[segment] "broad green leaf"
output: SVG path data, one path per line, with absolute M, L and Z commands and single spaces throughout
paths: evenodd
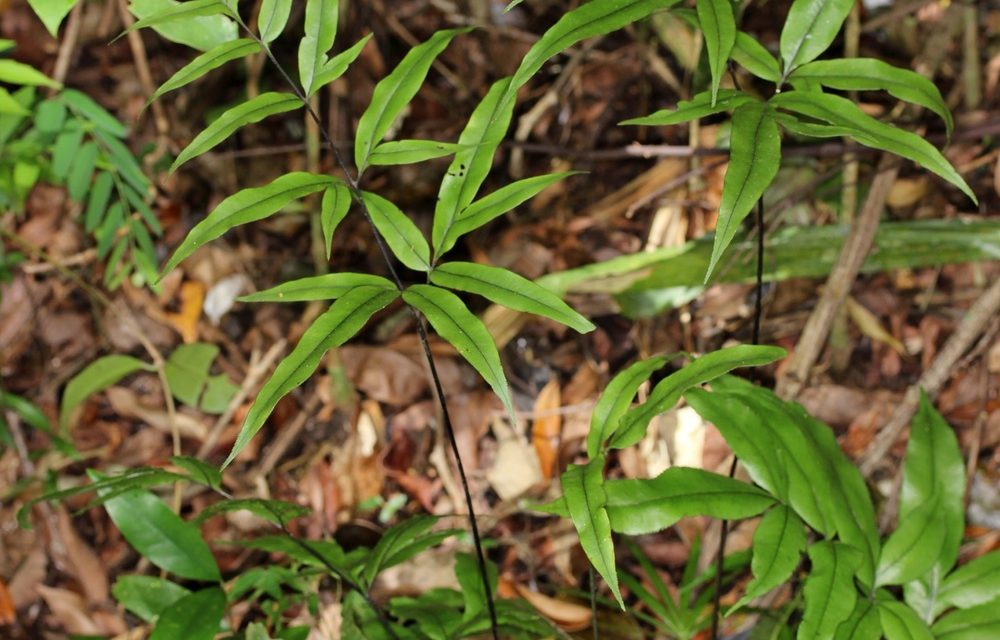
M 781 145 L 780 132 L 771 109 L 766 103 L 753 102 L 735 109 L 732 124 L 730 161 L 725 177 L 712 254 L 705 280 L 707 284 L 726 249 L 738 231 L 743 220 L 755 206 L 777 174 L 781 161 Z
M 8 59 L 0 59 L 0 82 L 17 85 L 43 86 L 60 89 L 61 85 L 33 67 L 27 64 Z
M 778 62 L 770 52 L 754 38 L 745 32 L 740 31 L 736 35 L 735 44 L 732 53 L 732 59 L 751 73 L 760 78 L 776 83 L 780 81 L 781 75 L 781 70 Z
M 360 54 L 367 43 L 371 38 L 373 34 L 369 34 L 361 39 L 351 47 L 337 55 L 325 63 L 323 67 L 315 77 L 312 88 L 313 94 L 321 88 L 338 79 L 348 68 Z
M 266 43 L 270 43 L 281 35 L 288 21 L 293 0 L 262 0 L 258 17 L 258 24 L 260 39 Z M 307 16 L 311 17 L 308 5 L 313 3 L 307 3 Z M 309 28 L 307 24 L 307 37 L 309 37 Z M 336 4 L 334 3 L 334 12 L 336 15 Z M 332 47 L 332 38 L 330 43 Z
M 302 104 L 298 97 L 292 94 L 276 92 L 266 92 L 226 111 L 195 137 L 187 147 L 182 150 L 169 169 L 171 173 L 188 161 L 210 150 L 225 140 L 237 130 L 245 125 L 258 122 L 270 116 L 300 108 Z
M 28 0 L 29 4 L 36 14 L 41 20 L 52 37 L 58 39 L 58 30 L 63 20 L 78 0 Z
M 397 165 L 417 163 L 432 159 L 453 155 L 460 147 L 456 144 L 439 142 L 431 140 L 401 140 L 384 142 L 376 146 L 369 159 L 370 164 L 374 166 Z
M 208 377 L 205 388 L 199 407 L 203 412 L 211 414 L 220 414 L 224 412 L 235 395 L 240 390 L 240 386 L 232 383 L 226 374 L 222 373 Z M 156 276 L 155 267 L 151 265 L 150 270 L 154 278 Z
M 868 58 L 852 58 L 815 61 L 802 66 L 793 72 L 789 80 L 809 80 L 833 89 L 850 91 L 873 90 L 884 90 L 896 98 L 920 105 L 934 112 L 944 120 L 950 137 L 954 124 L 953 117 L 945 101 L 937 87 L 927 78 L 913 71 L 892 66 L 880 60 Z
M 369 555 L 361 575 L 365 585 L 371 585 L 380 571 L 406 561 L 425 549 L 434 546 L 446 538 L 454 534 L 456 530 L 433 532 L 429 531 L 439 519 L 433 516 L 416 516 L 407 519 L 385 531 Z
M 169 92 L 180 88 L 202 77 L 209 72 L 232 60 L 243 58 L 259 51 L 260 47 L 258 43 L 249 39 L 238 39 L 223 43 L 198 56 L 175 73 L 154 92 L 147 102 L 148 104 Z
M 797 67 L 815 59 L 832 44 L 856 0 L 795 0 L 786 18 L 780 39 L 780 48 L 786 76 Z
M 316 77 L 321 71 L 327 60 L 327 54 L 334 44 L 339 18 L 339 0 L 307 0 L 305 7 L 305 36 L 299 43 L 298 58 L 300 81 L 307 96 L 312 96 L 315 90 L 314 86 Z
M 219 581 L 221 577 L 213 556 L 197 527 L 181 519 L 157 496 L 145 490 L 132 490 L 106 501 L 103 505 L 111 519 L 127 541 L 144 557 L 157 567 L 183 578 L 202 581 Z
M 390 290 L 396 290 L 395 284 L 385 278 L 369 274 L 344 272 L 307 277 L 285 282 L 272 288 L 239 298 L 243 302 L 296 302 L 320 300 L 334 300 L 361 286 L 375 287 Z
M 664 109 L 647 116 L 625 120 L 618 124 L 622 125 L 668 126 L 688 122 L 719 113 L 732 110 L 747 104 L 758 102 L 751 96 L 736 90 L 726 89 L 720 89 L 713 104 L 713 95 L 708 91 L 697 94 L 689 101 L 680 101 L 674 110 Z
M 120 355 L 109 355 L 97 359 L 71 378 L 64 391 L 60 407 L 60 430 L 64 433 L 71 427 L 71 413 L 85 401 L 87 397 L 111 386 L 126 376 L 139 371 L 152 371 L 153 367 L 145 362 L 130 356 Z
M 625 607 L 620 593 L 613 540 L 611 535 L 612 527 L 608 512 L 605 506 L 607 499 L 604 486 L 603 471 L 605 460 L 602 456 L 582 465 L 570 465 L 561 477 L 561 485 L 568 509 L 582 547 L 591 563 L 608 585 L 618 604 L 624 612 Z
M 587 449 L 588 457 L 593 459 L 600 455 L 607 440 L 618 426 L 619 421 L 629 408 L 639 388 L 656 371 L 666 365 L 667 359 L 662 356 L 657 356 L 633 364 L 613 377 L 605 388 L 593 409 L 587 440 Z
M 293 519 L 310 513 L 310 509 L 298 504 L 276 500 L 267 500 L 251 498 L 243 499 L 227 499 L 214 503 L 203 509 L 192 519 L 192 523 L 199 525 L 208 519 L 217 515 L 237 511 L 247 511 L 270 522 L 283 526 Z
M 438 266 L 430 275 L 431 282 L 439 286 L 482 295 L 493 302 L 515 310 L 543 316 L 570 327 L 581 333 L 591 332 L 595 327 L 592 323 L 571 308 L 552 292 L 506 269 L 466 262 L 452 262 Z
M 996 600 L 974 607 L 956 610 L 945 615 L 932 626 L 932 631 L 936 640 L 987 640 L 1000 637 L 1000 608 Z
M 351 191 L 343 181 L 337 180 L 324 191 L 321 203 L 321 230 L 324 240 L 328 261 L 332 252 L 332 238 L 337 228 L 349 212 L 352 201 Z
M 395 257 L 407 267 L 416 271 L 428 271 L 430 267 L 430 248 L 420 230 L 395 204 L 376 194 L 369 192 L 362 192 L 362 198 L 372 221 L 380 234 L 385 240 Z
M 372 152 L 381 141 L 400 113 L 419 90 L 434 60 L 448 45 L 455 36 L 469 29 L 439 30 L 423 43 L 412 48 L 394 70 L 376 85 L 369 105 L 359 120 L 356 134 L 355 155 L 355 163 L 361 173 L 368 166 Z
M 304 383 L 315 370 L 327 351 L 344 343 L 360 330 L 372 315 L 386 306 L 399 296 L 399 292 L 378 287 L 357 287 L 338 299 L 310 325 L 290 354 L 278 364 L 273 374 L 258 394 L 245 419 L 239 435 L 230 453 L 221 467 L 226 468 L 260 429 L 280 399 L 292 390 Z
M 928 626 L 917 614 L 913 609 L 902 603 L 894 600 L 878 601 L 877 610 L 884 636 L 888 640 L 931 640 L 935 637 Z
M 223 620 L 227 603 L 225 592 L 219 587 L 211 587 L 193 593 L 178 600 L 162 611 L 149 640 L 213 640 L 220 630 L 220 625 Z
M 937 604 L 934 610 L 935 616 L 948 607 L 969 608 L 1000 599 L 1000 551 L 993 551 L 973 560 L 957 569 L 945 578 L 939 593 Z
M 644 434 L 650 421 L 656 416 L 672 408 L 686 390 L 710 381 L 737 368 L 768 364 L 784 357 L 787 353 L 779 347 L 740 345 L 711 352 L 697 359 L 661 381 L 654 387 L 645 403 L 627 412 L 622 418 L 611 439 L 610 447 L 615 448 L 623 448 L 639 442 Z
M 786 582 L 799 564 L 802 552 L 806 549 L 807 542 L 804 524 L 792 510 L 785 505 L 779 504 L 765 514 L 755 530 L 753 537 L 753 548 L 752 571 L 754 578 L 746 587 L 744 595 L 726 614 L 729 615 L 755 598 L 765 594 L 779 585 Z
M 172 20 L 154 25 L 153 29 L 163 37 L 173 42 L 179 43 L 200 51 L 207 51 L 222 43 L 237 39 L 238 35 L 237 25 L 228 17 L 228 10 L 215 12 L 211 15 L 190 16 L 182 20 Z M 156 14 L 175 9 L 181 5 L 174 0 L 130 0 L 129 9 L 137 18 L 153 18 Z M 209 14 L 213 12 L 212 8 L 208 10 Z
M 146 622 L 150 622 L 166 608 L 190 593 L 188 589 L 162 578 L 142 575 L 125 575 L 118 578 L 112 588 L 112 594 L 116 600 L 132 613 Z
M 502 401 L 514 425 L 518 424 L 510 392 L 496 346 L 491 335 L 479 318 L 472 314 L 458 297 L 449 291 L 434 286 L 417 284 L 409 287 L 402 294 L 405 301 L 422 312 L 438 335 L 456 348 L 461 356 L 474 367 Z
M 209 370 L 220 350 L 216 345 L 207 343 L 180 344 L 170 355 L 165 365 L 165 371 L 171 392 L 178 401 L 193 407 L 197 407 L 203 390 L 209 376 Z
M 712 78 L 711 87 L 711 103 L 714 107 L 716 103 L 721 80 L 726 71 L 726 66 L 736 40 L 736 25 L 731 0 L 697 0 L 696 9 L 705 43 Z
M 64 103 L 52 99 L 41 102 L 36 108 L 35 126 L 38 130 L 50 134 L 55 134 L 62 130 L 66 119 L 67 109 Z
M 157 27 L 170 23 L 184 22 L 186 27 L 191 19 L 206 16 L 227 15 L 229 11 L 225 3 L 220 0 L 188 0 L 184 2 L 177 2 L 159 3 L 163 8 L 155 10 L 147 15 L 139 15 L 145 12 L 141 9 L 137 10 L 143 3 L 133 2 L 132 11 L 140 18 L 123 31 L 123 34 L 149 27 Z
M 449 222 L 443 218 L 435 217 L 432 240 L 435 247 L 435 259 L 439 259 L 445 253 L 450 250 L 461 236 L 479 227 L 511 210 L 535 196 L 549 186 L 579 172 L 560 172 L 523 179 L 504 186 L 472 203 L 462 210 Z
M 897 528 L 883 544 L 876 572 L 876 586 L 900 584 L 921 578 L 932 568 L 939 558 L 945 534 L 945 524 L 940 517 L 940 496 L 934 496 L 931 500 L 914 509 L 902 520 Z
M 279 211 L 289 203 L 295 200 L 324 189 L 335 182 L 332 177 L 303 172 L 293 172 L 281 176 L 263 187 L 245 189 L 225 199 L 202 221 L 191 230 L 163 268 L 162 275 L 166 274 L 197 249 L 236 226 L 265 218 Z
M 803 587 L 805 602 L 803 617 L 798 629 L 797 638 L 804 640 L 825 640 L 833 637 L 838 626 L 849 617 L 854 608 L 857 595 L 853 582 L 853 576 L 861 560 L 859 552 L 849 545 L 824 540 L 810 545 L 808 552 L 812 567 Z
M 883 123 L 866 114 L 850 100 L 836 95 L 801 91 L 787 91 L 774 96 L 770 101 L 773 107 L 788 110 L 835 125 L 846 127 L 854 130 L 853 138 L 863 145 L 893 153 L 913 161 L 955 185 L 974 201 L 978 202 L 972 190 L 952 166 L 935 147 L 922 138 L 914 134 Z
M 638 535 L 652 533 L 668 528 L 683 517 L 701 515 L 723 519 L 740 519 L 757 515 L 775 503 L 775 499 L 762 490 L 746 483 L 696 468 L 671 467 L 655 478 L 614 480 L 607 481 L 604 487 L 607 498 L 606 507 L 612 530 L 630 535 Z
M 882 640 L 882 624 L 879 616 L 879 612 L 874 602 L 866 598 L 861 598 L 856 602 L 854 610 L 849 617 L 838 626 L 833 640 Z
M 72 201 L 79 202 L 83 200 L 89 189 L 98 157 L 99 150 L 95 142 L 87 142 L 79 148 L 67 176 L 67 191 Z
M 101 130 L 117 138 L 124 138 L 128 132 L 124 125 L 87 95 L 74 89 L 65 89 L 58 94 L 57 99 L 65 103 L 70 110 L 89 121 Z M 99 135 L 99 131 L 94 131 L 94 135 Z
M 487 603 L 477 558 L 474 554 L 466 553 L 458 553 L 455 558 L 455 574 L 462 592 L 464 603 L 462 621 L 468 622 L 487 611 Z M 487 572 L 491 590 L 495 592 L 498 581 L 497 566 L 487 560 Z

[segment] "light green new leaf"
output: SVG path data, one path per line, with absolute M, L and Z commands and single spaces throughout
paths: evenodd
M 334 300 L 354 289 L 362 286 L 377 287 L 389 290 L 396 289 L 395 285 L 386 278 L 369 274 L 344 272 L 307 277 L 285 282 L 272 288 L 238 298 L 243 302 L 296 302 L 322 300 Z
M 317 88 L 314 81 L 327 61 L 327 54 L 334 44 L 339 18 L 339 0 L 307 0 L 305 11 L 305 35 L 299 44 L 298 57 L 300 80 L 303 89 L 308 96 L 312 96 Z
M 626 609 L 620 593 L 609 515 L 605 508 L 606 496 L 604 488 L 603 469 L 605 462 L 604 457 L 599 457 L 582 466 L 571 464 L 561 477 L 561 484 L 567 507 L 582 547 L 591 563 L 608 585 L 622 610 Z
M 860 553 L 850 545 L 824 540 L 810 546 L 808 552 L 812 567 L 803 587 L 805 603 L 802 621 L 799 626 L 797 636 L 800 640 L 825 640 L 833 638 L 837 627 L 849 617 L 854 608 L 857 592 L 853 582 L 853 577 L 861 561 Z
M 321 203 L 321 230 L 324 240 L 327 259 L 332 255 L 332 238 L 337 228 L 349 211 L 352 201 L 352 194 L 347 184 L 342 181 L 338 180 L 324 191 Z
M 587 441 L 587 449 L 588 457 L 593 459 L 600 455 L 606 441 L 618 426 L 619 421 L 628 409 L 640 386 L 657 370 L 663 367 L 667 360 L 664 356 L 657 356 L 633 364 L 613 377 L 605 388 L 593 409 Z
M 339 78 L 349 67 L 360 54 L 367 43 L 371 38 L 373 34 L 369 34 L 362 38 L 348 49 L 335 56 L 326 62 L 320 71 L 315 77 L 312 87 L 312 93 L 315 94 L 318 90 Z
M 225 592 L 220 587 L 211 587 L 188 595 L 178 600 L 162 611 L 149 640 L 212 640 L 220 632 L 220 625 L 225 614 L 227 600 Z
M 720 83 L 726 70 L 726 66 L 736 40 L 736 25 L 730 0 L 697 0 L 696 8 L 706 47 L 712 79 L 711 90 L 711 105 L 716 104 Z
M 168 40 L 179 43 L 200 51 L 208 51 L 222 43 L 237 39 L 238 35 L 237 25 L 229 16 L 229 9 L 216 12 L 212 15 L 188 16 L 183 19 L 166 21 L 152 26 L 155 31 Z M 129 9 L 137 19 L 151 18 L 164 11 L 176 9 L 183 5 L 175 0 L 132 0 L 129 5 Z M 184 5 L 193 4 L 185 1 Z
M 183 578 L 204 581 L 219 581 L 221 577 L 213 556 L 197 527 L 181 519 L 157 496 L 147 490 L 133 490 L 108 500 L 103 504 L 109 516 L 126 540 L 145 558 L 158 567 Z
M 944 616 L 932 626 L 932 631 L 936 640 L 988 640 L 1000 637 L 1000 608 L 995 600 L 975 607 L 956 610 Z
M 31 111 L 22 106 L 6 89 L 0 87 L 0 115 L 29 116 Z
M 731 55 L 733 60 L 754 75 L 760 78 L 776 83 L 780 81 L 781 71 L 778 61 L 769 51 L 754 38 L 743 31 L 737 33 L 734 47 Z
M 459 149 L 459 145 L 450 143 L 444 143 L 431 140 L 402 140 L 383 142 L 378 144 L 368 160 L 372 166 L 380 166 L 410 164 L 448 156 L 453 154 Z
M 363 192 L 362 197 L 373 223 L 388 245 L 397 259 L 409 268 L 418 271 L 428 271 L 430 267 L 430 248 L 421 232 L 416 226 L 395 204 L 376 194 L 369 192 Z
M 803 80 L 812 81 L 833 89 L 854 91 L 869 90 L 884 90 L 896 98 L 920 105 L 934 112 L 944 120 L 950 137 L 954 124 L 953 117 L 945 101 L 937 87 L 927 78 L 913 71 L 892 66 L 880 60 L 868 58 L 853 58 L 815 61 L 799 67 L 789 76 L 789 81 Z
M 150 27 L 158 27 L 169 23 L 186 22 L 198 17 L 220 15 L 229 15 L 229 10 L 225 3 L 219 0 L 189 0 L 184 2 L 170 3 L 160 3 L 166 6 L 148 15 L 141 16 L 118 37 L 139 29 Z
M 777 586 L 786 582 L 800 562 L 800 558 L 807 544 L 804 522 L 786 505 L 779 504 L 765 514 L 753 535 L 753 554 L 751 567 L 754 578 L 747 586 L 743 597 L 727 612 L 727 616 L 746 605 L 755 598 L 765 594 Z
M 693 387 L 710 381 L 734 369 L 749 366 L 761 366 L 782 358 L 786 355 L 785 349 L 769 346 L 740 345 L 711 352 L 695 360 L 680 370 L 670 375 L 655 386 L 645 403 L 627 412 L 621 420 L 611 439 L 611 448 L 624 448 L 640 441 L 653 417 L 668 410 L 674 406 L 684 392 Z
M 736 90 L 726 89 L 720 89 L 714 102 L 712 93 L 707 91 L 697 94 L 689 101 L 680 101 L 674 110 L 664 109 L 647 116 L 625 120 L 618 124 L 625 125 L 668 126 L 688 122 L 719 113 L 732 110 L 749 103 L 758 102 L 751 96 Z
M 1000 599 L 1000 551 L 993 551 L 973 560 L 957 569 L 945 578 L 940 590 L 934 611 L 935 616 L 948 607 L 969 608 Z
M 974 202 L 978 202 L 972 190 L 952 166 L 934 146 L 919 136 L 883 123 L 866 114 L 850 100 L 837 95 L 802 91 L 787 91 L 774 96 L 770 101 L 773 107 L 788 110 L 835 125 L 855 130 L 852 138 L 863 145 L 890 152 L 911 160 L 938 175 L 959 188 Z
M 217 238 L 230 229 L 236 226 L 265 218 L 279 211 L 289 203 L 295 200 L 324 189 L 334 183 L 333 177 L 303 172 L 293 172 L 281 176 L 263 187 L 245 189 L 225 199 L 202 221 L 191 230 L 168 261 L 161 273 L 161 277 L 170 271 L 185 258 L 206 243 Z
M 712 254 L 705 279 L 707 283 L 726 249 L 738 231 L 741 223 L 762 196 L 777 174 L 781 161 L 781 145 L 780 132 L 771 109 L 766 103 L 753 102 L 735 109 L 732 122 L 730 162 L 725 176 Z
M 672 466 L 655 478 L 612 480 L 605 484 L 607 510 L 613 530 L 630 535 L 648 534 L 667 529 L 683 517 L 701 515 L 723 519 L 740 519 L 757 515 L 775 503 L 775 499 L 763 490 L 747 483 L 699 469 Z M 603 456 L 595 459 L 603 462 Z
M 246 125 L 258 122 L 269 116 L 290 111 L 303 106 L 298 97 L 292 94 L 277 92 L 266 92 L 226 111 L 204 129 L 178 156 L 169 169 L 171 173 L 188 161 L 210 150 L 222 142 L 240 128 Z
M 172 604 L 190 593 L 188 589 L 167 580 L 157 577 L 141 575 L 125 575 L 118 578 L 112 588 L 112 594 L 117 601 L 132 613 L 146 622 L 150 622 L 166 608 Z
M 152 371 L 153 367 L 145 362 L 130 356 L 120 355 L 109 355 L 97 359 L 78 373 L 69 381 L 63 394 L 60 410 L 59 428 L 64 434 L 69 428 L 73 411 L 88 397 L 111 386 L 129 374 L 141 371 Z
M 888 599 L 877 603 L 877 610 L 885 640 L 933 640 L 935 636 L 927 625 L 912 608 L 900 602 Z
M 270 43 L 281 35 L 288 21 L 293 0 L 262 0 L 258 18 L 258 23 L 260 38 L 264 43 Z
M 229 465 L 263 425 L 280 399 L 307 380 L 318 366 L 322 358 L 328 350 L 341 345 L 357 333 L 373 314 L 385 307 L 399 296 L 399 292 L 378 287 L 356 287 L 338 299 L 310 325 L 290 354 L 279 363 L 271 377 L 258 394 L 245 419 L 239 435 L 232 450 L 223 464 L 223 468 Z
M 402 294 L 405 301 L 422 312 L 438 335 L 456 348 L 461 356 L 474 367 L 502 401 L 509 414 L 512 424 L 517 424 L 516 414 L 497 348 L 490 333 L 480 319 L 470 312 L 461 300 L 453 293 L 435 286 L 418 284 L 408 287 Z
M 210 71 L 215 69 L 229 61 L 245 57 L 259 51 L 260 47 L 258 43 L 249 39 L 239 39 L 223 43 L 200 55 L 179 70 L 158 88 L 148 100 L 147 105 L 167 93 L 182 87 L 200 78 Z
M 945 534 L 945 524 L 940 517 L 940 496 L 934 496 L 931 500 L 914 509 L 902 520 L 897 528 L 885 542 L 878 560 L 875 579 L 878 586 L 901 584 L 923 577 L 934 566 L 940 555 Z
M 78 0 L 28 0 L 29 4 L 36 14 L 41 20 L 50 34 L 54 38 L 58 38 L 58 30 L 63 20 Z
M 368 166 L 371 154 L 401 112 L 419 90 L 434 60 L 448 45 L 455 36 L 468 31 L 468 29 L 439 30 L 426 41 L 412 48 L 394 70 L 376 85 L 369 105 L 359 120 L 356 136 L 355 153 L 355 163 L 360 173 Z
M 786 19 L 780 38 L 780 48 L 786 75 L 799 66 L 815 59 L 827 49 L 834 40 L 856 0 L 795 0 Z
M 515 310 L 543 316 L 570 327 L 581 333 L 591 332 L 595 327 L 591 322 L 575 311 L 549 290 L 506 269 L 466 262 L 452 262 L 438 266 L 430 275 L 431 282 L 440 286 L 481 295 L 496 303 Z
M 61 85 L 33 67 L 27 64 L 8 59 L 0 59 L 0 82 L 17 85 L 38 86 L 43 86 L 60 89 Z

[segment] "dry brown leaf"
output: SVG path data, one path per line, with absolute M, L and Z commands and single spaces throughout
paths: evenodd
M 531 590 L 519 584 L 514 585 L 518 594 L 539 612 L 558 626 L 566 631 L 572 632 L 586 629 L 591 623 L 592 613 L 590 608 L 577 603 L 560 600 L 551 597 Z
M 13 600 L 4 580 L 0 576 L 0 626 L 10 625 L 16 621 L 16 609 Z
M 68 560 L 75 576 L 82 589 L 87 600 L 91 605 L 105 602 L 109 596 L 109 582 L 107 572 L 95 553 L 79 536 L 66 509 L 60 505 L 56 509 L 59 534 Z
M 905 346 L 884 328 L 877 317 L 851 297 L 847 297 L 846 302 L 847 310 L 852 320 L 862 333 L 873 340 L 887 345 L 899 354 L 905 354 Z
M 503 420 L 497 420 L 492 423 L 494 434 L 498 442 L 498 448 L 493 466 L 486 473 L 487 479 L 500 498 L 505 501 L 515 500 L 544 479 L 536 451 L 510 426 Z
M 36 601 L 38 597 L 37 587 L 45 580 L 48 564 L 48 556 L 42 549 L 37 548 L 32 551 L 18 568 L 9 582 L 8 589 L 16 611 Z
M 911 178 L 898 178 L 893 185 L 887 198 L 886 203 L 893 208 L 903 208 L 915 205 L 927 195 L 929 188 L 929 182 L 926 176 Z
M 84 600 L 79 594 L 65 589 L 39 585 L 37 589 L 64 631 L 71 634 L 92 636 L 103 635 L 104 631 L 91 617 Z
M 551 479 L 556 471 L 562 422 L 562 417 L 559 412 L 561 405 L 561 393 L 558 380 L 554 378 L 544 386 L 537 398 L 532 412 L 537 416 L 532 424 L 532 441 L 537 454 L 542 474 L 545 479 Z
M 382 347 L 344 346 L 339 351 L 341 361 L 352 383 L 370 397 L 380 402 L 398 406 L 409 406 L 427 390 L 427 377 L 423 367 L 412 359 L 399 351 Z
M 180 309 L 178 313 L 169 313 L 165 316 L 170 323 L 180 334 L 184 342 L 188 344 L 197 341 L 198 335 L 197 323 L 201 314 L 206 292 L 205 286 L 201 282 L 190 280 L 183 283 L 180 292 Z
M 171 429 L 169 417 L 165 411 L 148 407 L 142 404 L 138 396 L 129 389 L 122 387 L 111 387 L 106 392 L 109 402 L 117 415 L 138 419 L 163 432 L 170 433 Z M 207 433 L 207 427 L 196 419 L 186 414 L 178 412 L 174 414 L 175 426 L 182 437 L 204 440 Z

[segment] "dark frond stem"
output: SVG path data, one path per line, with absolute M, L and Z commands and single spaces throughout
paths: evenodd
M 593 566 L 589 565 L 589 579 L 590 601 L 592 620 L 591 626 L 592 628 L 593 640 L 599 640 L 599 633 L 597 617 L 597 604 L 596 593 L 595 574 Z
M 415 319 L 419 338 L 442 414 L 443 427 L 458 469 L 467 509 L 468 520 L 474 544 L 494 640 L 499 640 L 498 621 L 487 569 L 486 560 L 469 486 L 446 402 L 442 384 L 435 363 L 421 315 L 415 307 L 407 305 Z M 303 104 L 310 118 L 315 121 L 324 140 L 339 167 L 343 172 L 350 190 L 371 230 L 392 279 L 398 290 L 402 292 L 405 287 L 395 267 L 392 256 L 383 238 L 374 223 L 363 199 L 359 185 L 359 178 L 352 175 L 345 160 L 303 91 L 276 59 L 270 49 L 241 19 L 237 18 L 237 22 L 246 33 L 259 44 L 272 64 Z

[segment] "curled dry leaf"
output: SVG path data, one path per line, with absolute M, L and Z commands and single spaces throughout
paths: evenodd
M 535 485 L 544 479 L 537 454 L 525 439 L 503 420 L 497 419 L 492 422 L 493 431 L 498 442 L 498 448 L 493 466 L 487 472 L 486 477 L 500 498 L 505 501 L 515 500 L 523 495 Z
M 566 631 L 572 632 L 583 630 L 590 625 L 592 616 L 590 608 L 577 603 L 560 600 L 551 597 L 531 590 L 519 584 L 514 585 L 518 594 L 527 601 L 540 613 Z
M 138 396 L 129 389 L 122 387 L 111 387 L 105 391 L 109 401 L 116 415 L 140 420 L 160 431 L 171 433 L 171 428 L 169 416 L 165 411 L 148 407 L 142 404 Z M 175 425 L 181 436 L 203 441 L 207 433 L 207 427 L 196 419 L 186 414 L 178 412 L 174 416 Z
M 184 342 L 188 344 L 197 341 L 198 335 L 197 322 L 201 314 L 206 293 L 204 285 L 197 281 L 187 281 L 181 286 L 180 295 L 180 308 L 178 312 L 165 314 L 170 323 L 180 334 Z
M 532 441 L 539 461 L 542 474 L 545 479 L 551 479 L 556 471 L 562 423 L 562 417 L 559 412 L 561 405 L 561 392 L 558 379 L 553 378 L 543 387 L 536 400 L 533 411 L 536 417 L 532 424 Z

